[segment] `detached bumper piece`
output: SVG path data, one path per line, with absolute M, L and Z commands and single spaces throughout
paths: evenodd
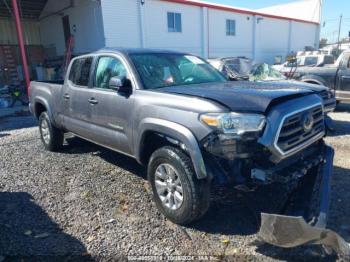
M 266 242 L 273 245 L 286 248 L 291 248 L 307 244 L 322 245 L 335 252 L 340 256 L 350 259 L 350 244 L 348 243 L 334 231 L 317 227 L 318 226 L 312 226 L 305 221 L 302 217 L 297 217 L 278 215 L 268 214 L 262 213 L 261 218 L 261 227 L 259 233 L 259 237 Z
M 311 194 L 305 194 L 305 187 L 310 188 L 310 184 L 306 184 L 301 190 L 303 199 L 303 204 L 298 203 L 294 208 L 286 208 L 286 214 L 271 214 L 261 213 L 261 225 L 258 237 L 267 243 L 277 246 L 287 248 L 295 247 L 308 244 L 323 245 L 327 250 L 331 250 L 335 252 L 340 256 L 350 259 L 350 244 L 348 243 L 334 231 L 325 228 L 330 199 L 330 179 L 332 172 L 334 152 L 331 147 L 325 146 L 325 160 L 316 173 L 313 188 L 311 185 Z M 308 203 L 308 210 L 305 209 L 305 203 Z

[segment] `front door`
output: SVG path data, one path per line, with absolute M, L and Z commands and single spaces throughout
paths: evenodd
M 349 100 L 350 102 L 350 54 L 345 54 L 339 68 L 337 76 L 337 88 L 336 93 L 337 97 L 341 100 Z
M 93 139 L 93 135 L 91 131 L 92 115 L 92 110 L 95 105 L 94 96 L 94 89 L 91 88 L 90 81 L 91 70 L 92 68 L 93 57 L 87 56 L 74 60 L 69 75 L 68 79 L 64 88 L 63 97 L 66 107 L 64 110 L 64 125 L 67 130 L 88 139 Z
M 97 59 L 96 64 L 95 73 L 93 77 L 92 84 L 95 93 L 95 97 L 98 103 L 93 109 L 92 116 L 92 120 L 95 127 L 96 134 L 95 138 L 97 142 L 103 145 L 126 154 L 132 154 L 132 128 L 132 124 L 130 120 L 133 108 L 133 96 L 123 94 L 109 88 L 109 82 L 112 77 L 128 77 L 129 75 L 125 66 L 120 57 L 114 56 L 102 56 Z

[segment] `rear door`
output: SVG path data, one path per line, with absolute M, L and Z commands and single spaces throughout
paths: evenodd
M 94 100 L 94 89 L 91 88 L 91 73 L 93 60 L 93 56 L 84 56 L 86 57 L 81 57 L 73 61 L 63 94 L 63 98 L 66 106 L 65 110 L 64 123 L 66 129 L 78 135 L 91 140 L 93 137 L 91 130 L 92 107 L 95 105 Z
M 92 82 L 95 97 L 98 102 L 93 108 L 92 115 L 92 121 L 95 127 L 95 141 L 102 145 L 103 145 L 126 154 L 132 155 L 132 128 L 130 119 L 132 118 L 133 108 L 133 94 L 129 95 L 123 94 L 109 88 L 109 80 L 113 77 L 127 77 L 127 79 L 131 79 L 130 74 L 125 61 L 124 62 L 121 56 L 105 54 L 107 55 L 102 55 L 97 58 Z
M 336 96 L 341 100 L 349 100 L 350 102 L 350 53 L 346 53 L 348 54 L 344 54 L 344 56 L 340 65 L 337 76 L 337 85 Z

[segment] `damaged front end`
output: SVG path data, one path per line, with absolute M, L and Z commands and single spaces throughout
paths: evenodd
M 261 213 L 261 226 L 258 235 L 258 237 L 267 243 L 281 247 L 289 248 L 307 244 L 320 245 L 324 246 L 327 251 L 334 251 L 340 256 L 350 259 L 350 244 L 346 242 L 343 238 L 333 231 L 325 228 L 326 224 L 330 200 L 330 180 L 332 172 L 334 152 L 332 147 L 324 146 L 325 158 L 316 170 L 312 172 L 307 179 L 301 182 L 300 186 L 293 193 L 286 208 L 282 214 L 273 214 Z
M 318 97 L 311 96 L 303 99 L 295 99 L 272 107 L 266 119 L 266 127 L 260 132 L 249 132 L 239 135 L 214 132 L 202 140 L 203 155 L 206 163 L 206 168 L 216 184 L 230 184 L 238 189 L 250 192 L 263 185 L 278 184 L 286 188 L 285 192 L 286 200 L 283 206 L 275 213 L 262 213 L 259 237 L 266 242 L 281 247 L 294 247 L 306 244 L 321 244 L 343 256 L 350 256 L 350 245 L 333 231 L 325 229 L 330 199 L 330 180 L 332 172 L 334 152 L 332 148 L 326 145 L 322 139 L 325 135 L 325 123 L 322 103 Z M 305 103 L 311 105 L 305 107 Z

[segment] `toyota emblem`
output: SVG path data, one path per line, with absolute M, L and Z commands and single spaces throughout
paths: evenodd
M 302 118 L 302 125 L 305 132 L 309 132 L 313 127 L 314 123 L 314 119 L 312 114 L 310 113 L 312 112 L 309 112 L 305 114 L 304 115 Z

